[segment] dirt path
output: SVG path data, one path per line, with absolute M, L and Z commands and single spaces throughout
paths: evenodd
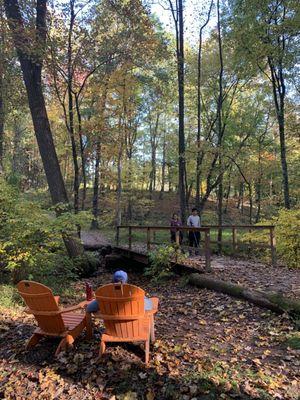
M 61 355 L 57 361 L 53 357 L 56 342 L 48 340 L 29 352 L 24 351 L 24 344 L 33 330 L 32 319 L 18 310 L 3 310 L 0 327 L 0 398 L 11 399 L 64 399 L 157 400 L 172 399 L 176 400 L 219 399 L 278 399 L 297 400 L 300 389 L 300 364 L 299 351 L 288 348 L 286 338 L 295 332 L 293 322 L 284 316 L 280 316 L 225 295 L 184 285 L 181 278 L 177 277 L 164 284 L 156 284 L 139 274 L 129 273 L 130 282 L 143 287 L 150 295 L 159 297 L 160 304 L 156 322 L 157 341 L 151 351 L 151 364 L 147 367 L 140 361 L 144 354 L 138 347 L 130 345 L 109 346 L 105 357 L 99 361 L 97 357 L 102 326 L 98 320 L 94 341 L 89 342 L 82 338 L 70 353 Z M 84 282 L 78 282 L 73 285 L 74 298 L 62 299 L 71 302 L 81 300 L 84 292 Z M 103 272 L 92 281 L 95 287 L 111 281 L 111 273 Z
M 241 260 L 228 257 L 223 257 L 213 256 L 212 261 L 212 275 L 219 279 L 236 283 L 249 288 L 260 290 L 273 291 L 277 291 L 288 297 L 296 298 L 300 299 L 300 269 L 290 269 L 282 266 L 276 267 L 249 260 Z M 197 266 L 197 260 L 192 260 L 188 264 Z
M 105 246 L 110 244 L 109 240 L 99 231 L 97 230 L 92 230 L 88 231 L 82 231 L 81 234 L 81 239 L 84 244 L 92 246 L 97 245 Z
M 300 269 L 291 269 L 281 266 L 274 267 L 257 261 L 234 258 L 230 257 L 212 255 L 212 275 L 219 279 L 239 284 L 252 289 L 271 291 L 277 291 L 288 297 L 300 299 Z M 182 263 L 191 266 L 203 272 L 204 262 L 204 257 L 194 257 L 188 258 Z M 147 252 L 146 245 L 141 243 L 134 243 L 133 250 L 146 254 Z M 99 233 L 99 240 L 105 242 L 106 239 Z M 98 240 L 97 236 L 91 238 L 88 240 Z

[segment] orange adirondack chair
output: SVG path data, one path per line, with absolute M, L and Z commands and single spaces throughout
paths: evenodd
M 105 331 L 102 335 L 100 346 L 100 357 L 104 354 L 107 342 L 145 342 L 145 364 L 149 362 L 150 341 L 155 341 L 154 332 L 154 315 L 157 310 L 158 302 L 157 298 L 151 299 L 154 307 L 153 311 L 148 312 L 144 310 L 144 303 L 145 291 L 136 286 L 128 284 L 118 284 L 105 285 L 97 289 L 95 293 L 99 306 L 100 311 L 94 315 L 104 320 Z
M 72 311 L 83 308 L 87 303 L 86 301 L 82 302 L 75 306 L 69 307 L 61 310 L 58 305 L 59 301 L 59 296 L 54 296 L 50 288 L 39 283 L 31 281 L 22 281 L 17 284 L 17 287 L 20 295 L 21 295 L 27 306 L 26 312 L 29 314 L 33 314 L 38 324 L 38 327 L 28 342 L 26 348 L 29 348 L 35 346 L 43 336 L 58 337 L 62 338 L 55 353 L 55 357 L 62 350 L 72 346 L 76 338 L 83 330 L 85 327 L 87 330 L 87 336 L 90 336 L 91 330 L 87 323 L 85 314 L 72 313 Z

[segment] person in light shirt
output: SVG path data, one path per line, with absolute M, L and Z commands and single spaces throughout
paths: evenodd
M 190 257 L 192 254 L 192 249 L 190 249 L 194 247 L 196 248 L 195 252 L 195 256 L 199 254 L 198 250 L 200 241 L 200 232 L 194 231 L 189 231 L 189 247 L 190 247 L 189 251 Z M 188 217 L 187 222 L 187 226 L 192 227 L 201 227 L 201 222 L 199 214 L 198 216 L 198 212 L 197 208 L 193 208 L 192 211 L 191 215 Z

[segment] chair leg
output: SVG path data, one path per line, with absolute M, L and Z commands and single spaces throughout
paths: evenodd
M 66 351 L 66 350 L 71 348 L 73 347 L 74 339 L 72 335 L 69 334 L 63 338 L 59 344 L 55 353 L 55 357 L 56 356 L 63 350 Z
M 27 343 L 26 348 L 27 349 L 34 347 L 40 340 L 42 337 L 42 335 L 37 333 L 34 333 L 31 337 Z
M 106 344 L 102 339 L 100 345 L 99 357 L 101 357 L 105 352 L 106 348 Z
M 91 314 L 92 313 L 88 313 L 87 311 L 86 316 L 86 338 L 88 339 L 92 339 L 93 337 L 93 330 Z
M 66 346 L 67 348 L 71 348 L 73 347 L 74 339 L 72 335 L 68 334 L 65 339 L 66 339 Z
M 148 364 L 149 362 L 150 345 L 150 339 L 148 339 L 145 343 L 145 364 Z
M 66 349 L 66 338 L 64 337 L 60 342 L 57 348 L 55 353 L 55 357 L 58 356 L 58 355 L 61 351 Z

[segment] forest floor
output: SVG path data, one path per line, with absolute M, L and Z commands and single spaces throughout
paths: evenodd
M 25 351 L 25 343 L 34 330 L 34 319 L 24 313 L 23 308 L 17 305 L 13 308 L 0 308 L 0 399 L 62 399 L 159 400 L 262 399 L 277 399 L 298 400 L 300 391 L 300 346 L 299 323 L 286 315 L 279 315 L 223 294 L 187 285 L 184 277 L 175 276 L 168 282 L 153 282 L 140 273 L 129 272 L 129 281 L 145 289 L 149 296 L 157 296 L 160 300 L 159 310 L 155 321 L 157 341 L 151 348 L 151 358 L 148 367 L 143 364 L 144 353 L 140 346 L 126 344 L 109 346 L 103 359 L 98 358 L 100 336 L 103 326 L 99 320 L 95 321 L 96 326 L 94 339 L 88 342 L 83 335 L 77 340 L 74 348 L 55 359 L 54 354 L 58 341 L 48 339 L 29 351 Z M 213 276 L 249 287 L 281 291 L 286 295 L 299 296 L 299 272 L 280 267 L 275 268 L 258 262 L 228 257 L 212 256 Z M 85 296 L 85 279 L 73 283 L 62 292 L 61 301 L 64 306 L 81 301 Z M 107 236 L 97 232 L 87 232 L 83 234 L 84 242 L 110 244 Z M 111 273 L 101 267 L 98 276 L 89 280 L 94 288 L 111 281 Z M 199 257 L 186 260 L 197 269 L 201 269 Z
M 300 390 L 300 351 L 295 322 L 284 315 L 280 316 L 240 300 L 218 293 L 185 285 L 183 279 L 177 276 L 167 283 L 153 283 L 141 274 L 129 273 L 129 281 L 144 288 L 149 295 L 158 296 L 160 300 L 159 311 L 155 320 L 157 340 L 151 350 L 150 364 L 146 367 L 143 362 L 143 351 L 138 345 L 111 345 L 102 359 L 98 359 L 100 332 L 103 328 L 100 322 L 96 320 L 95 338 L 88 342 L 84 336 L 80 337 L 71 351 L 54 358 L 56 340 L 46 340 L 29 351 L 25 351 L 25 342 L 34 330 L 33 318 L 25 314 L 21 308 L 3 309 L 0 325 L 0 399 L 108 399 L 112 400 L 215 399 L 298 399 Z M 80 301 L 84 296 L 85 281 L 79 281 L 74 283 L 62 301 L 64 305 Z M 97 278 L 92 278 L 94 288 L 111 281 L 111 273 L 101 270 Z

